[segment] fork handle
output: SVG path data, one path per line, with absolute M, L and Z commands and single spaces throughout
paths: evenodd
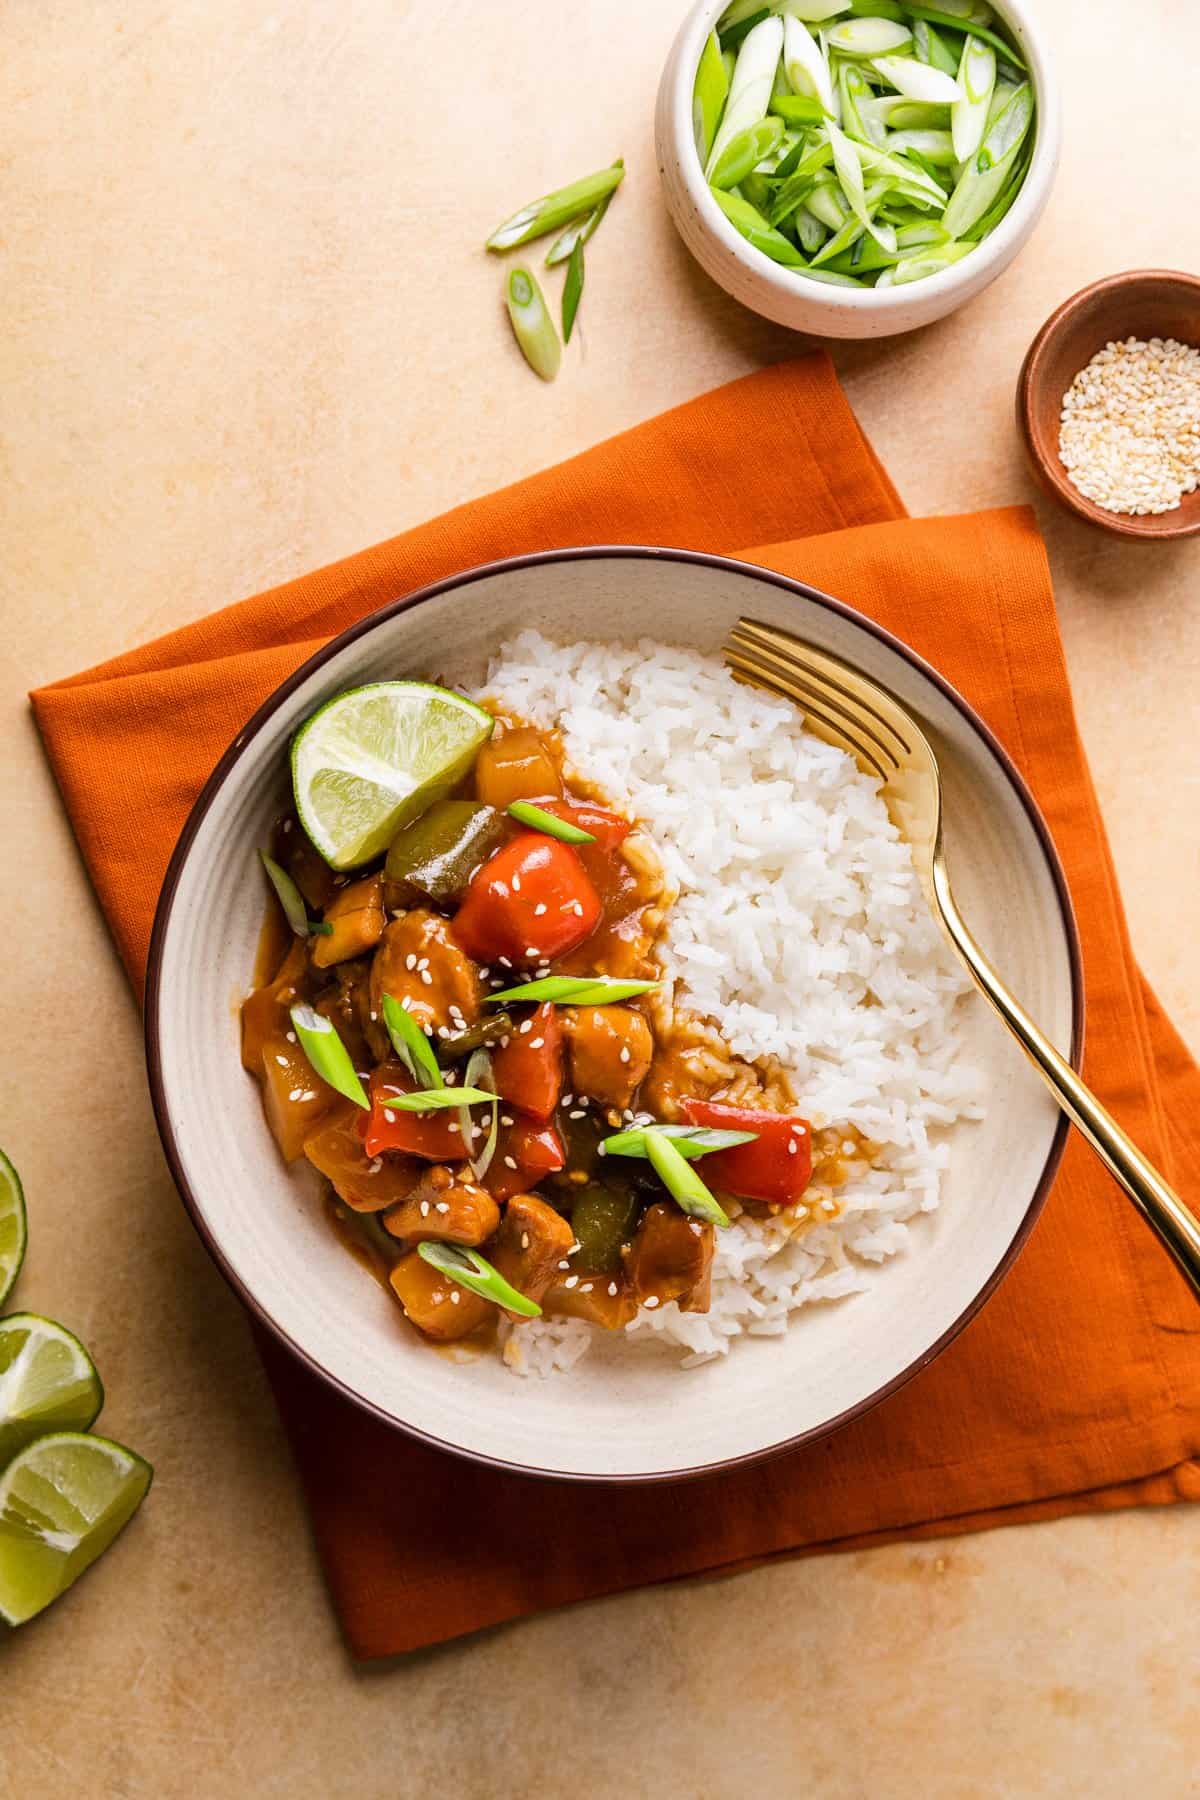
M 971 935 L 954 902 L 941 859 L 935 861 L 933 887 L 940 911 L 950 937 L 982 992 L 1015 1037 L 1067 1115 L 1080 1130 L 1175 1261 L 1196 1296 L 1200 1299 L 1200 1223 L 1006 988 Z

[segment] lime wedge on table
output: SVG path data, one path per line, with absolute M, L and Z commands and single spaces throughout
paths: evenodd
M 461 695 L 426 683 L 398 681 L 373 684 L 346 692 L 326 704 L 295 734 L 291 754 L 294 791 L 299 820 L 318 851 L 335 869 L 350 869 L 383 854 L 398 831 L 448 792 L 467 774 L 477 753 L 494 728 L 493 716 Z
M 28 1313 L 16 1313 L 0 1320 L 0 1469 L 31 1440 L 49 1432 L 88 1429 L 103 1405 L 103 1388 L 90 1356 L 77 1338 L 53 1321 Z
M 0 1619 L 14 1627 L 33 1617 L 69 1587 L 104 1551 L 136 1511 L 151 1483 L 153 1470 L 142 1458 L 109 1440 L 71 1431 L 40 1437 L 20 1452 L 0 1475 Z
M 22 1188 L 16 1171 L 4 1152 L 0 1150 L 0 1306 L 4 1303 L 15 1282 L 23 1260 L 27 1238 L 26 1212 Z

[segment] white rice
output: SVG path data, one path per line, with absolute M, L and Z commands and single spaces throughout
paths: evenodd
M 744 1336 L 781 1335 L 804 1304 L 859 1293 L 879 1277 L 881 1264 L 912 1247 L 912 1220 L 935 1209 L 948 1152 L 943 1131 L 961 1117 L 979 1117 L 980 1077 L 962 1061 L 960 1024 L 970 983 L 946 947 L 920 891 L 910 856 L 872 783 L 847 755 L 809 734 L 792 704 L 735 683 L 720 661 L 647 640 L 629 646 L 576 643 L 562 647 L 529 630 L 502 647 L 480 692 L 540 726 L 562 732 L 570 771 L 599 786 L 651 835 L 678 898 L 669 910 L 659 954 L 677 1006 L 708 1019 L 742 1059 L 774 1055 L 789 1073 L 800 1111 L 817 1127 L 848 1124 L 884 1148 L 837 1190 L 837 1215 L 828 1217 L 813 1189 L 806 1220 L 743 1215 L 718 1235 L 709 1313 L 681 1313 L 676 1303 L 640 1312 L 627 1329 L 630 1337 L 684 1349 L 684 1367 L 724 1354 Z M 509 1333 L 505 1358 L 521 1374 L 569 1368 L 591 1343 L 595 1328 L 583 1322 L 547 1318 Z

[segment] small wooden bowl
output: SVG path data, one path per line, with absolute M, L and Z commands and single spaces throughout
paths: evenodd
M 1059 457 L 1059 428 L 1063 396 L 1079 371 L 1109 342 L 1133 337 L 1144 340 L 1161 336 L 1200 346 L 1200 277 L 1168 270 L 1140 270 L 1113 275 L 1082 290 L 1057 309 L 1035 337 L 1022 366 L 1017 389 L 1017 416 L 1033 471 L 1045 490 L 1084 520 L 1123 537 L 1146 540 L 1180 539 L 1200 533 L 1200 489 L 1186 495 L 1178 507 L 1164 514 L 1138 516 L 1112 513 L 1090 501 L 1072 483 Z

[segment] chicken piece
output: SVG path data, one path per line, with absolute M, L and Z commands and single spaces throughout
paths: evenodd
M 575 1238 L 570 1224 L 547 1203 L 530 1194 L 517 1194 L 509 1200 L 499 1230 L 484 1253 L 509 1283 L 530 1300 L 539 1303 L 559 1271 L 558 1264 L 566 1260 Z M 509 1311 L 507 1315 L 517 1323 L 523 1323 L 521 1315 Z
M 624 1254 L 625 1272 L 635 1300 L 641 1305 L 652 1298 L 661 1305 L 676 1299 L 682 1311 L 707 1312 L 710 1303 L 712 1262 L 715 1244 L 713 1224 L 688 1217 L 674 1205 L 657 1202 L 648 1208 L 632 1244 Z
M 312 960 L 315 967 L 326 968 L 364 954 L 376 945 L 383 934 L 386 922 L 383 906 L 383 879 L 381 873 L 364 877 L 339 890 L 325 912 L 324 920 L 334 928 L 330 934 L 318 934 L 313 938 Z
M 433 1240 L 471 1246 L 479 1246 L 495 1232 L 500 1222 L 500 1210 L 491 1195 L 468 1180 L 459 1180 L 447 1166 L 435 1165 L 426 1172 L 404 1200 L 386 1211 L 381 1222 L 392 1237 L 414 1241 Z
M 637 1308 L 628 1286 L 618 1278 L 601 1275 L 586 1275 L 574 1278 L 576 1285 L 568 1288 L 567 1283 L 571 1278 L 560 1273 L 547 1291 L 542 1302 L 544 1312 L 551 1316 L 581 1318 L 606 1330 L 615 1331 L 623 1328 L 634 1316 Z
M 642 1014 L 628 1007 L 612 1004 L 565 1008 L 564 1026 L 569 1044 L 572 1092 L 618 1108 L 626 1108 L 650 1067 L 654 1045 L 649 1025 Z
M 389 1281 L 408 1319 L 422 1333 L 438 1342 L 448 1342 L 464 1337 L 481 1326 L 495 1311 L 492 1303 L 461 1286 L 429 1265 L 415 1249 L 399 1260 L 390 1272 Z
M 393 920 L 385 929 L 372 961 L 370 984 L 371 1011 L 382 1017 L 383 995 L 390 994 L 397 1003 L 407 1003 L 407 1009 L 420 1027 L 461 1029 L 479 1017 L 483 991 L 477 968 L 454 940 L 446 920 L 428 910 L 414 909 Z
M 361 1110 L 347 1101 L 303 1140 L 304 1156 L 333 1186 L 340 1199 L 356 1213 L 377 1213 L 395 1207 L 411 1193 L 422 1175 L 423 1165 L 413 1159 L 394 1156 L 369 1158 L 366 1154 L 358 1126 Z

